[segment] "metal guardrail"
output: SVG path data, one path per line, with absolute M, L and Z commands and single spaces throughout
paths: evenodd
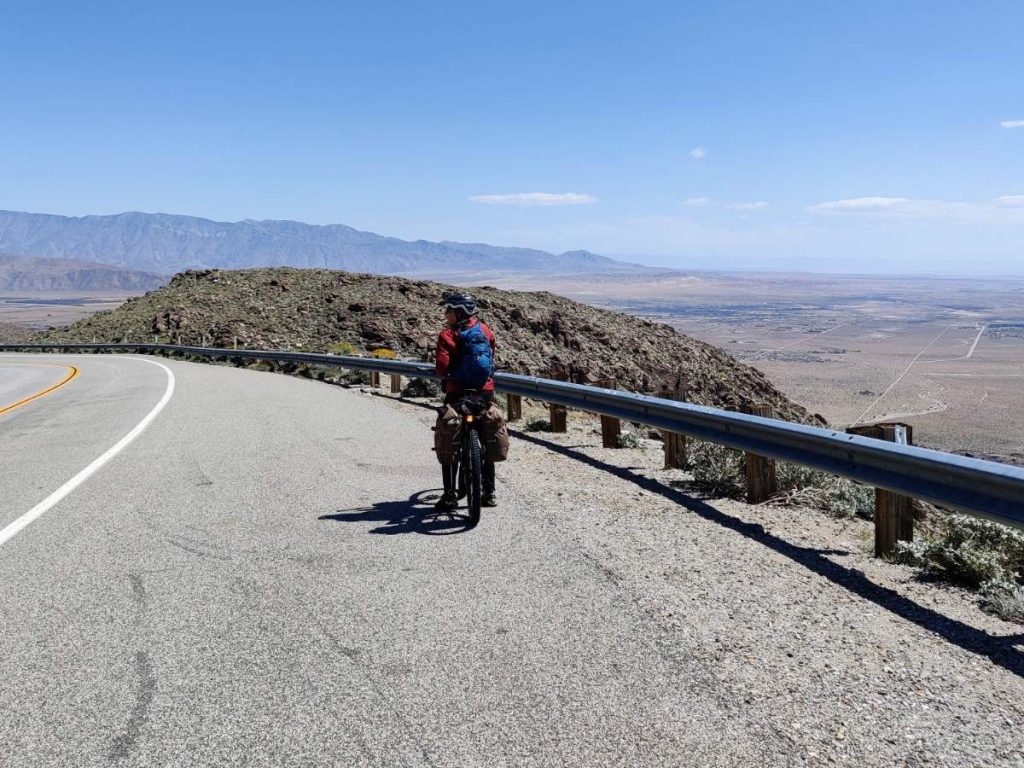
M 499 391 L 644 424 L 720 444 L 749 453 L 792 462 L 1018 528 L 1024 528 L 1024 469 L 997 463 L 815 427 L 648 396 L 528 376 L 499 372 L 494 377 Z M 268 350 L 248 350 L 131 343 L 127 344 L 22 344 L 0 345 L 0 350 L 29 351 L 140 351 L 173 353 L 218 358 L 301 363 L 423 378 L 436 378 L 432 364 L 379 358 Z

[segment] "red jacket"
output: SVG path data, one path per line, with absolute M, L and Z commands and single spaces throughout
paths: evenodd
M 435 370 L 438 375 L 444 377 L 448 376 L 449 371 L 455 370 L 459 367 L 461 355 L 460 339 L 457 330 L 451 326 L 446 326 L 440 333 L 437 340 Z M 484 334 L 490 343 L 492 350 L 496 350 L 496 341 L 493 332 L 482 322 L 475 317 L 471 317 L 467 326 L 472 327 L 479 323 Z M 461 391 L 464 387 L 454 380 L 445 379 L 445 392 L 449 394 Z M 493 378 L 489 378 L 482 388 L 483 391 L 492 392 L 495 386 Z

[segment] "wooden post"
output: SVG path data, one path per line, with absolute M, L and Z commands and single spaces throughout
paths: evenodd
M 896 542 L 913 542 L 913 499 L 877 487 L 874 491 L 874 557 L 891 557 L 896 551 Z M 906 445 L 910 445 L 910 434 L 906 426 L 899 424 L 879 424 L 882 429 L 882 439 Z
M 370 386 L 376 388 L 380 387 L 380 373 L 377 371 L 370 371 Z
M 238 341 L 237 336 L 233 336 L 233 349 L 237 351 L 238 345 Z
M 522 400 L 521 396 L 512 394 L 507 394 L 507 421 L 511 422 L 522 419 Z
M 549 404 L 549 419 L 551 426 L 551 431 L 561 433 L 567 432 L 567 408 L 563 405 Z M 568 381 L 568 376 L 564 373 L 550 373 L 549 378 L 559 381 Z
M 686 467 L 687 461 L 687 439 L 685 435 L 668 431 L 663 431 L 664 457 L 664 469 L 682 469 Z M 686 401 L 689 393 L 687 385 L 681 380 L 676 391 L 665 395 L 666 399 L 681 401 Z
M 621 423 L 620 419 L 613 417 L 602 415 L 601 420 L 602 446 L 605 448 L 620 448 Z M 609 378 L 598 381 L 596 385 L 609 389 L 616 389 L 616 380 L 613 378 Z
M 549 404 L 549 417 L 551 425 L 551 431 L 563 433 L 567 432 L 567 409 L 565 405 Z
M 402 379 L 401 375 L 394 374 L 390 374 L 390 390 L 392 394 L 400 394 L 402 390 Z
M 898 541 L 913 541 L 913 499 L 890 491 L 876 488 L 875 521 L 875 556 L 880 557 L 888 557 L 894 553 Z M 851 427 L 846 432 L 905 445 L 913 445 L 913 431 L 910 425 L 899 423 L 879 423 L 879 424 Z
M 756 504 L 766 501 L 777 493 L 778 489 L 775 460 L 747 452 L 746 460 L 747 501 L 752 504 Z M 743 412 L 752 415 L 770 418 L 774 417 L 774 410 L 772 406 L 764 405 L 744 406 Z

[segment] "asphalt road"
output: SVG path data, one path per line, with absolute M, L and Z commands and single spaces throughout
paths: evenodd
M 1 528 L 17 522 L 150 417 L 150 426 L 35 520 L 0 545 L 0 765 L 107 765 L 688 765 L 787 764 L 777 737 L 710 686 L 700 666 L 661 644 L 646 615 L 595 562 L 554 535 L 540 513 L 506 494 L 475 530 L 464 532 L 458 520 L 431 520 L 420 498 L 438 486 L 439 472 L 421 423 L 389 404 L 366 395 L 304 380 L 230 368 L 120 357 L 0 355 L 0 407 L 59 377 L 11 363 L 44 362 L 77 366 L 81 373 L 66 385 L 0 417 Z

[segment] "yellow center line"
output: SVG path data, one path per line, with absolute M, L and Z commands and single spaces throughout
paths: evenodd
M 75 366 L 60 364 L 45 364 L 48 365 L 56 365 L 68 369 L 69 373 L 64 379 L 49 387 L 21 400 L 6 406 L 0 406 L 0 415 L 10 412 L 46 395 L 58 389 L 68 383 L 79 375 L 79 369 Z

